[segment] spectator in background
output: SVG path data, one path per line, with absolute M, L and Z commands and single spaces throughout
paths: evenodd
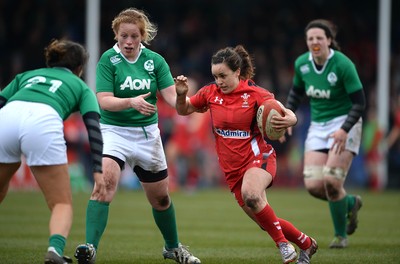
M 395 145 L 400 136 L 400 96 L 398 96 L 398 99 L 396 103 L 395 104 L 393 112 L 393 124 L 386 138 L 385 139 L 385 150 L 387 151 Z
M 355 67 L 351 60 L 341 52 L 336 41 L 336 26 L 329 21 L 322 19 L 317 19 L 308 23 L 305 29 L 305 38 L 309 51 L 299 56 L 295 62 L 295 69 L 293 87 L 289 92 L 286 107 L 295 112 L 305 94 L 310 98 L 311 114 L 311 122 L 305 144 L 304 165 L 304 184 L 309 193 L 316 198 L 328 201 L 334 228 L 334 238 L 329 247 L 334 248 L 344 248 L 348 246 L 347 235 L 353 234 L 357 228 L 358 220 L 357 214 L 362 205 L 361 196 L 347 194 L 344 185 L 346 177 L 354 156 L 358 154 L 360 146 L 362 133 L 362 117 L 365 107 L 365 97 L 362 84 Z M 288 129 L 289 135 L 291 134 L 291 128 Z M 284 137 L 280 140 L 284 141 Z
M 379 151 L 379 147 L 382 141 L 383 136 L 383 132 L 379 126 L 378 120 L 376 116 L 376 108 L 370 105 L 370 106 L 367 112 L 367 116 L 366 121 L 363 128 L 362 141 L 362 145 L 364 153 L 364 157 L 366 165 L 366 169 L 368 176 L 368 187 L 373 190 L 377 190 L 380 189 L 379 169 L 379 163 L 381 162 L 382 156 Z
M 172 127 L 171 136 L 166 144 L 166 154 L 169 168 L 172 176 L 173 188 L 182 188 L 190 192 L 200 187 L 213 187 L 218 186 L 221 181 L 221 172 L 217 163 L 217 158 L 214 151 L 214 142 L 211 131 L 211 116 L 196 112 L 190 115 L 185 116 L 179 115 L 175 115 L 171 118 L 172 122 Z M 194 95 L 198 89 L 198 85 L 196 81 L 192 79 L 188 79 L 189 87 L 188 97 Z
M 396 95 L 393 103 L 392 112 L 392 120 L 390 128 L 388 134 L 385 136 L 381 145 L 383 152 L 388 158 L 389 175 L 387 185 L 388 188 L 400 188 L 400 179 L 399 175 L 400 165 L 400 140 L 399 142 L 400 134 L 400 96 Z
M 93 196 L 103 200 L 106 191 L 102 175 L 102 162 L 101 157 L 103 145 L 99 122 L 99 109 L 94 92 L 79 78 L 82 74 L 88 55 L 84 47 L 77 43 L 65 40 L 54 40 L 46 47 L 45 52 L 46 63 L 48 67 L 25 72 L 17 75 L 14 79 L 0 94 L 0 202 L 4 199 L 9 181 L 21 164 L 21 155 L 25 155 L 26 161 L 37 181 L 43 193 L 51 213 L 49 228 L 50 234 L 48 251 L 45 257 L 45 264 L 61 264 L 72 262 L 70 258 L 63 256 L 66 242 L 72 224 L 73 216 L 72 199 L 65 140 L 63 130 L 63 121 L 73 112 L 79 110 L 82 116 L 88 132 L 93 163 L 93 176 L 97 181 L 97 189 Z
M 93 191 L 88 204 L 86 219 L 86 243 L 77 246 L 75 256 L 80 264 L 95 263 L 97 250 L 108 220 L 109 206 L 117 190 L 122 171 L 126 162 L 132 168 L 139 179 L 148 200 L 152 208 L 154 219 L 164 239 L 164 247 L 161 253 L 165 259 L 171 259 L 179 263 L 192 264 L 197 264 L 201 261 L 179 242 L 174 207 L 169 194 L 167 165 L 158 124 L 158 115 L 156 105 L 158 91 L 170 106 L 175 107 L 176 98 L 174 81 L 167 63 L 161 55 L 145 47 L 142 43 L 148 44 L 156 37 L 157 29 L 143 11 L 135 8 L 129 8 L 120 12 L 112 21 L 112 28 L 114 32 L 114 38 L 117 42 L 113 47 L 103 53 L 97 65 L 96 78 L 96 86 L 97 96 L 101 109 L 101 129 L 104 139 L 104 148 L 103 155 L 104 173 L 101 181 L 107 182 L 107 194 L 103 197 L 96 196 L 99 187 L 96 179 Z

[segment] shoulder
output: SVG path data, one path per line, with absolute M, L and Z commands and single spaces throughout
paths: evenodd
M 304 53 L 297 57 L 294 63 L 295 65 L 295 67 L 300 67 L 300 66 L 305 64 L 310 63 L 310 51 L 309 53 L 308 51 Z
M 311 56 L 310 52 L 306 52 L 297 57 L 294 63 L 295 76 L 298 73 L 302 73 L 309 72 L 311 68 Z
M 211 97 L 218 93 L 218 91 L 217 86 L 215 82 L 211 82 L 203 86 L 196 92 L 196 96 L 201 96 L 205 98 Z
M 253 90 L 258 93 L 270 93 L 271 95 L 271 92 L 267 91 L 269 90 L 265 88 L 260 86 L 253 81 L 254 80 L 249 79 L 248 80 L 244 80 L 243 82 L 244 86 L 251 89 L 252 90 Z
M 212 93 L 216 91 L 217 90 L 217 86 L 215 82 L 213 82 L 215 81 L 211 82 L 202 86 L 199 90 L 199 92 L 206 93 Z
M 349 76 L 350 75 L 354 75 L 352 76 L 358 75 L 356 67 L 352 60 L 343 53 L 335 50 L 333 57 L 331 59 L 335 66 L 338 74 L 341 74 Z
M 120 54 L 120 50 L 114 45 L 113 47 L 108 49 L 109 50 L 104 51 L 102 55 L 101 54 L 101 58 L 114 56 L 115 55 Z
M 115 49 L 115 46 L 107 50 L 100 56 L 99 63 L 104 64 L 112 64 L 114 65 L 118 63 L 122 60 L 122 57 L 119 51 Z
M 165 61 L 164 57 L 160 54 L 159 53 L 149 49 L 145 47 L 145 48 L 142 49 L 142 55 L 143 57 L 155 60 L 159 61 L 157 60 Z
M 353 64 L 352 60 L 346 55 L 340 51 L 335 50 L 334 52 L 333 59 L 334 59 L 336 63 L 341 64 Z
M 30 70 L 17 74 L 16 76 L 28 76 L 43 75 L 54 71 L 54 68 L 40 68 L 36 69 Z
M 248 92 L 250 93 L 248 94 L 252 94 L 254 95 L 256 100 L 260 100 L 262 101 L 267 99 L 274 98 L 274 95 L 267 89 L 257 85 L 253 80 L 244 80 L 246 81 L 242 81 L 242 88 L 243 86 L 245 90 L 243 91 Z

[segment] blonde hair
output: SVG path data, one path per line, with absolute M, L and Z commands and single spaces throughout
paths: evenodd
M 139 28 L 144 43 L 149 44 L 155 37 L 157 33 L 157 26 L 149 20 L 148 16 L 146 15 L 144 11 L 134 8 L 129 8 L 122 11 L 116 16 L 112 22 L 112 28 L 114 32 L 115 36 L 115 40 L 117 40 L 117 34 L 121 23 L 125 23 L 136 24 Z

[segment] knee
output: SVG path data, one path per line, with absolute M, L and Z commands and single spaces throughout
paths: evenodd
M 95 200 L 103 202 L 110 202 L 112 201 L 117 189 L 118 183 L 118 182 L 117 178 L 112 176 L 112 175 L 103 174 L 103 178 L 100 180 L 96 181 L 90 198 L 91 200 Z
M 160 197 L 157 199 L 157 203 L 158 203 L 160 207 L 168 207 L 170 203 L 170 197 L 167 195 L 163 195 L 165 196 Z
M 324 187 L 323 186 L 321 187 L 308 187 L 307 190 L 309 193 L 311 195 L 316 198 L 323 200 L 327 200 L 326 192 Z
M 328 196 L 330 200 L 337 200 L 340 198 L 341 194 L 342 187 L 347 173 L 344 169 L 336 167 L 331 167 L 325 166 L 324 168 L 325 184 L 326 191 Z
M 333 201 L 338 200 L 340 193 L 339 189 L 333 184 L 331 182 L 327 182 L 326 185 L 326 191 L 329 198 L 329 200 Z
M 107 199 L 111 201 L 117 189 L 118 185 L 118 181 L 119 177 L 118 176 L 115 172 L 105 171 L 103 174 L 103 181 L 101 182 L 96 182 L 96 185 L 97 189 L 102 188 L 104 184 L 104 188 L 105 190 Z
M 261 199 L 257 196 L 253 194 L 251 194 L 243 193 L 243 200 L 246 206 L 250 208 L 253 211 L 257 209 L 259 202 L 260 204 Z

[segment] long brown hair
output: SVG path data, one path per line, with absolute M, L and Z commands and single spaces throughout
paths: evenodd
M 224 63 L 233 71 L 240 69 L 240 79 L 252 79 L 255 74 L 255 68 L 253 65 L 253 61 L 246 49 L 242 45 L 238 45 L 234 48 L 228 47 L 219 50 L 212 56 L 211 63 L 212 65 L 222 63 Z

